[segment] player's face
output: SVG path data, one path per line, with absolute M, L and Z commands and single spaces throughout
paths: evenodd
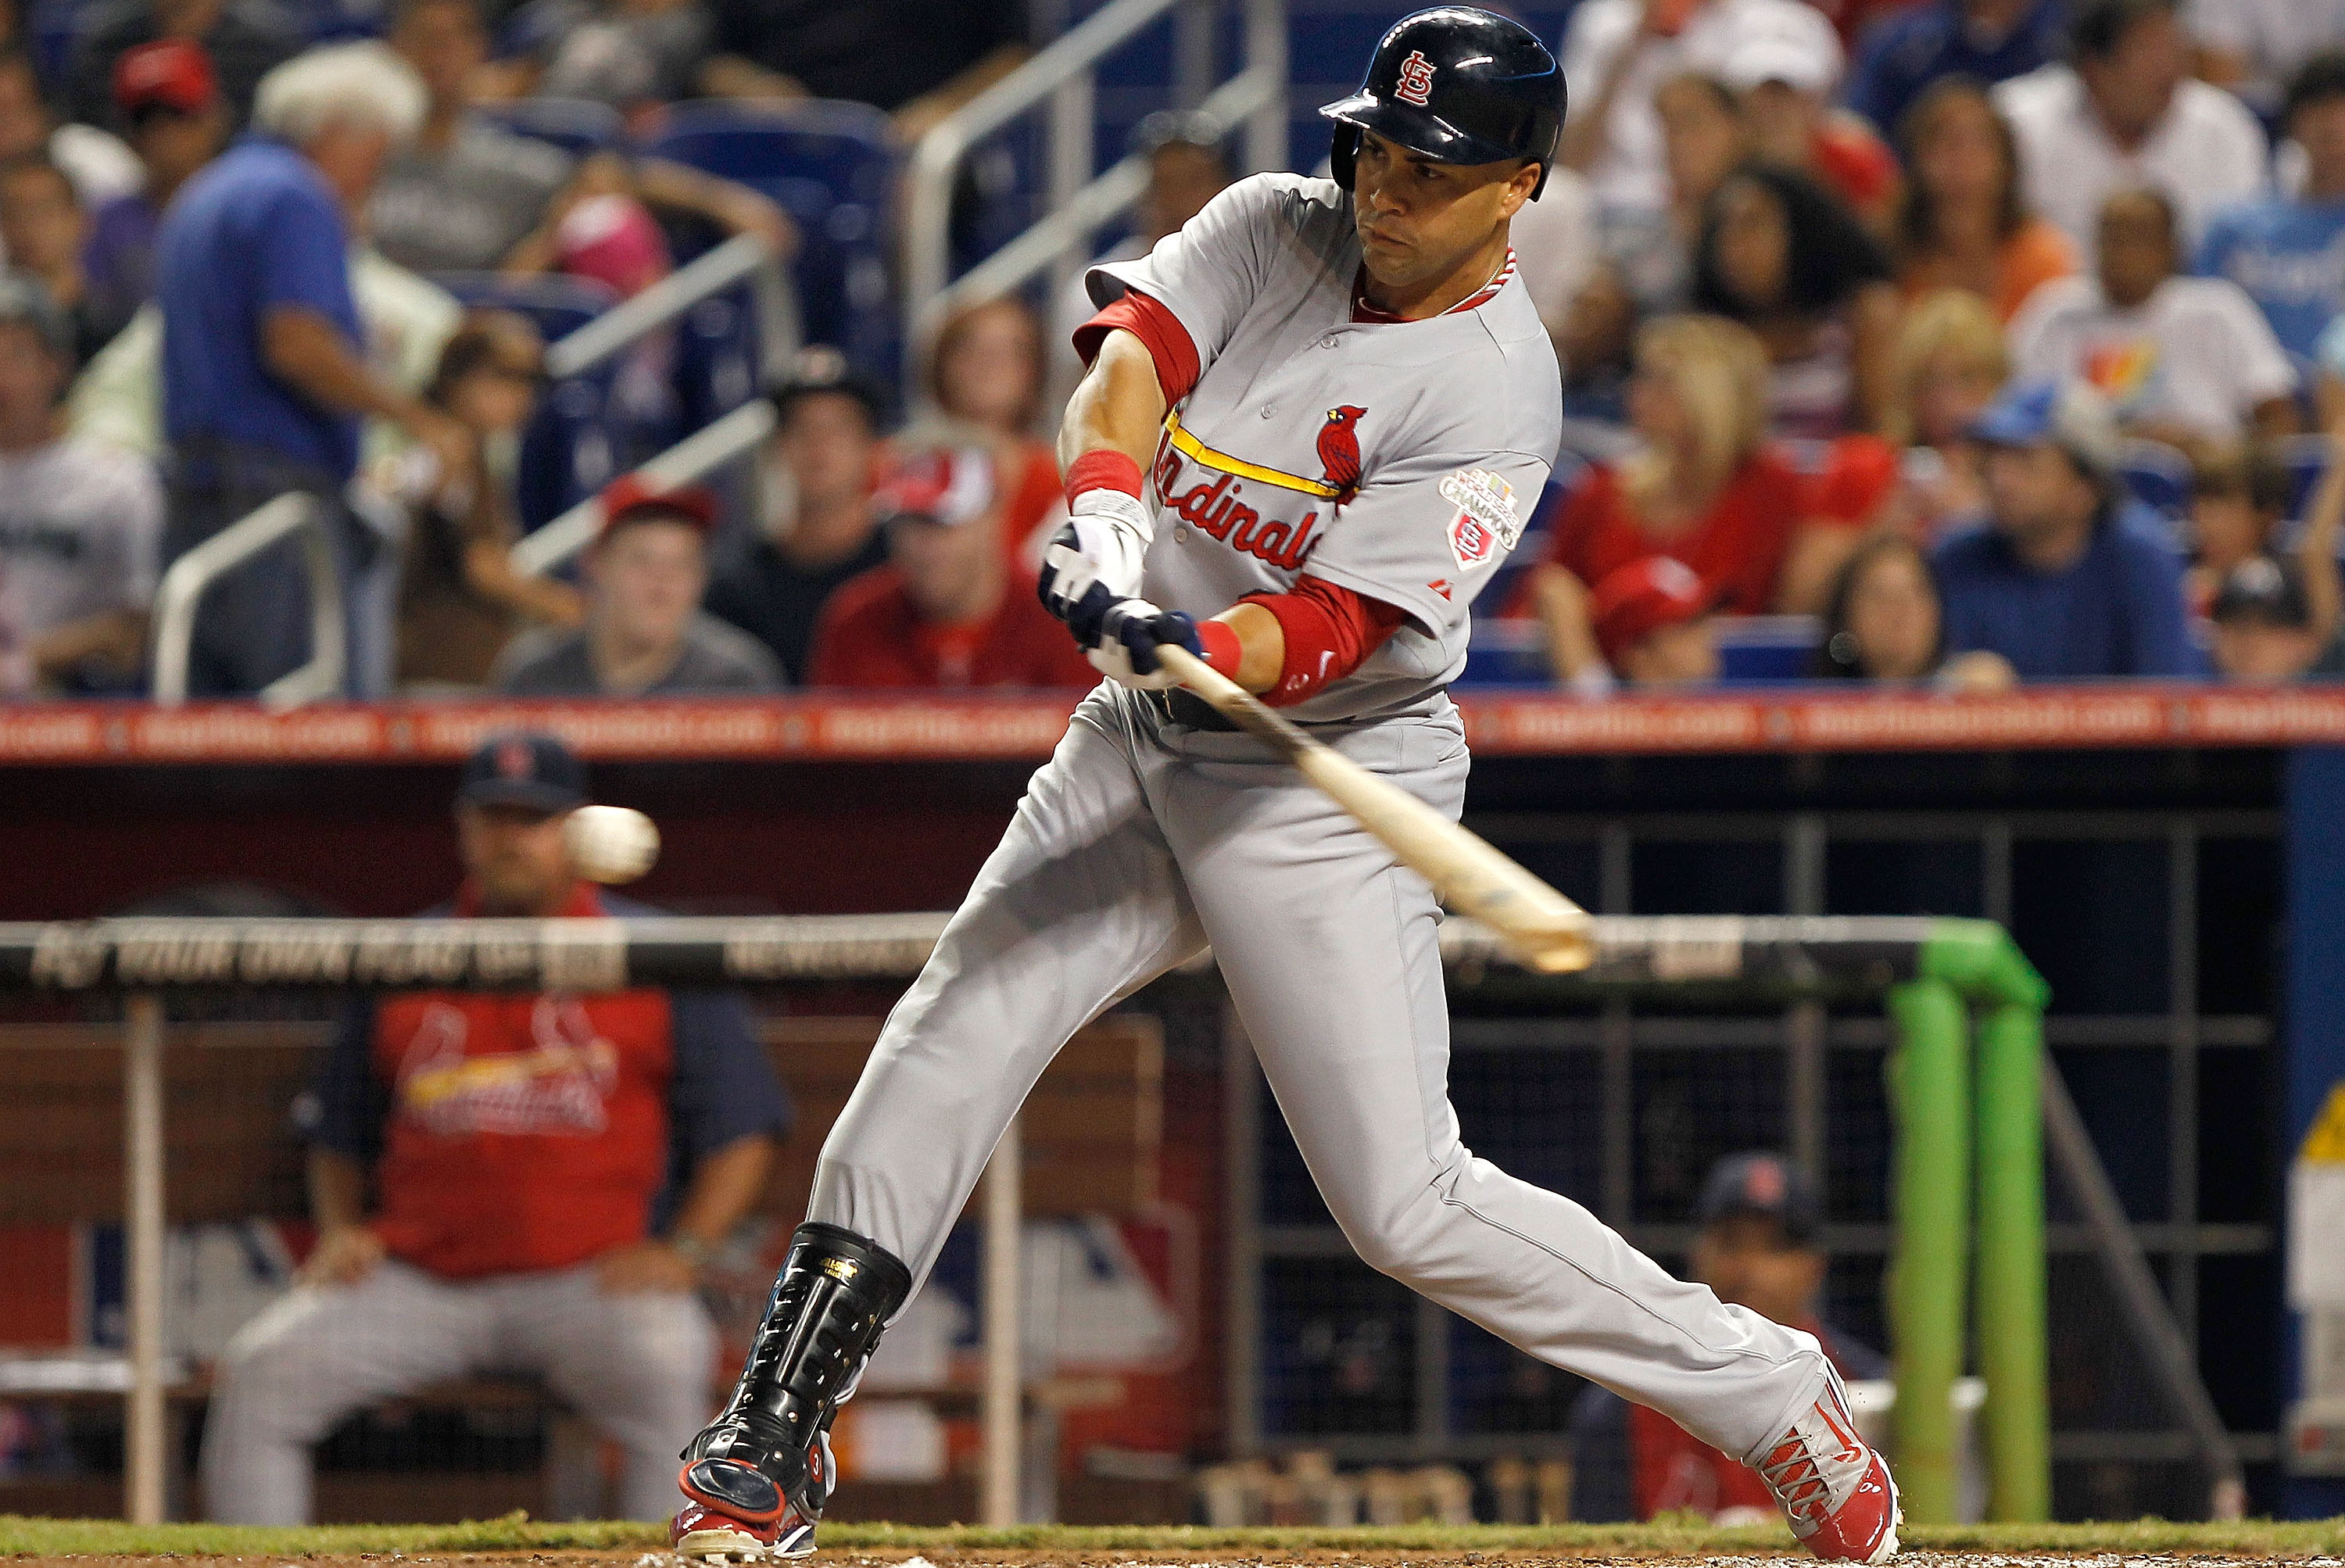
M 493 916 L 543 915 L 551 911 L 567 893 L 574 878 L 563 834 L 568 812 L 546 813 L 513 806 L 484 806 L 464 803 L 457 807 L 461 857 L 466 872 L 481 892 L 482 913 Z
M 1369 277 L 1387 289 L 1406 289 L 1438 282 L 1488 246 L 1500 227 L 1520 209 L 1538 179 L 1538 166 L 1504 160 L 1477 166 L 1436 163 L 1371 132 L 1364 132 L 1355 164 L 1355 225 Z

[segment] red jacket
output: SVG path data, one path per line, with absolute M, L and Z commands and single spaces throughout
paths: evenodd
M 945 626 L 921 620 L 896 568 L 885 565 L 851 579 L 834 592 L 822 609 L 810 662 L 809 685 L 858 688 L 1091 687 L 1101 678 L 1062 625 L 1039 605 L 1030 581 L 1012 577 L 994 615 L 983 621 Z

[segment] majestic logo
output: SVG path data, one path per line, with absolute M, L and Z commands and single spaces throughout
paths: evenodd
M 1339 507 L 1354 498 L 1363 469 L 1356 425 L 1368 411 L 1363 407 L 1345 404 L 1330 409 L 1316 439 L 1316 451 L 1323 467 L 1323 482 L 1335 491 L 1335 504 Z
M 1461 570 L 1471 570 L 1514 548 L 1520 537 L 1522 524 L 1516 508 L 1511 484 L 1487 470 L 1455 470 L 1439 483 L 1439 494 L 1457 508 L 1446 527 L 1453 555 Z
M 1395 96 L 1403 101 L 1417 107 L 1427 107 L 1436 68 L 1420 51 L 1413 50 L 1401 65 Z

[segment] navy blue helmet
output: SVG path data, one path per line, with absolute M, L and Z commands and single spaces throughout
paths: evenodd
M 1534 199 L 1544 187 L 1564 117 L 1567 97 L 1560 66 L 1538 36 L 1517 22 L 1471 6 L 1449 5 L 1417 12 L 1399 21 L 1381 38 L 1358 91 L 1318 111 L 1335 123 L 1329 161 L 1335 180 L 1349 189 L 1363 131 L 1370 131 L 1436 162 L 1470 165 L 1515 158 L 1536 160 L 1542 166 Z

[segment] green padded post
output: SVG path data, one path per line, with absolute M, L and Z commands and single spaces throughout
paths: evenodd
M 1963 1366 L 1971 1125 L 1964 1004 L 1953 987 L 1941 980 L 1926 978 L 1895 987 L 1887 999 L 1898 1042 L 1889 1065 L 1889 1091 L 1896 1131 L 1894 1208 L 1896 1237 L 1890 1302 L 1896 1381 L 1893 1467 L 1906 1515 L 1916 1523 L 1952 1523 L 1956 1518 L 1957 1459 L 1951 1390 Z

